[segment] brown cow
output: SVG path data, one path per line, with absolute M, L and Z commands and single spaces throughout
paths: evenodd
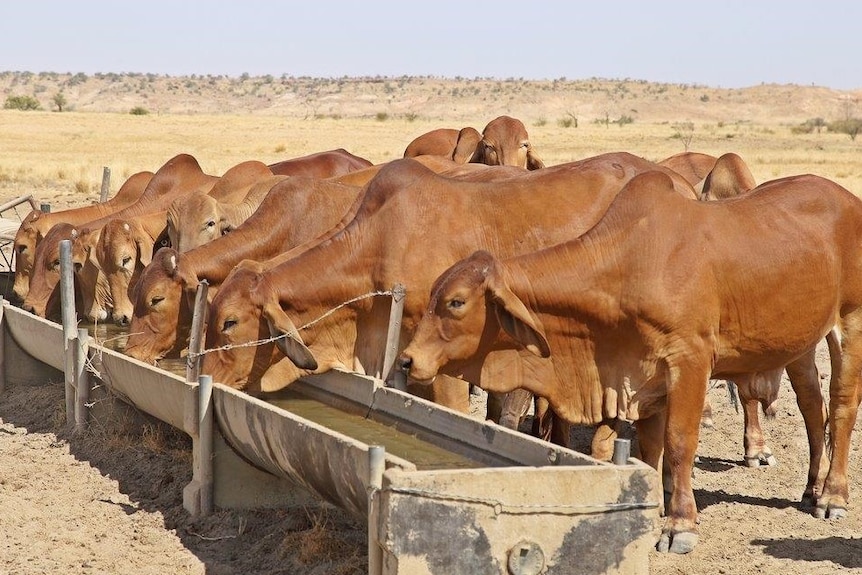
M 487 253 L 478 253 L 443 272 L 434 286 L 426 313 L 398 363 L 417 381 L 431 381 L 437 373 L 469 373 L 499 350 L 523 348 L 554 364 L 542 377 L 522 382 L 531 392 L 548 399 L 556 414 L 575 424 L 594 423 L 614 414 L 636 421 L 643 459 L 658 470 L 663 453 L 672 492 L 659 550 L 686 554 L 697 542 L 697 511 L 690 480 L 708 378 L 728 377 L 792 364 L 825 337 L 837 320 L 843 332 L 841 371 L 831 382 L 829 425 L 833 447 L 828 476 L 821 473 L 824 454 L 813 451 L 804 498 L 815 498 L 817 516 L 840 517 L 846 513 L 848 444 L 858 408 L 862 358 L 862 201 L 830 180 L 809 175 L 774 180 L 741 197 L 723 202 L 689 202 L 672 192 L 667 177 L 650 172 L 632 179 L 597 225 L 578 239 L 541 251 L 501 261 Z M 489 390 L 507 391 L 506 380 L 478 380 Z M 823 419 L 809 427 L 809 433 L 823 433 Z M 817 421 L 817 398 L 812 399 L 811 417 Z
M 714 167 L 717 161 L 717 157 L 704 153 L 687 151 L 673 155 L 658 162 L 658 164 L 673 170 L 683 176 L 695 189 L 700 194 L 705 179 Z
M 108 291 L 107 300 L 96 295 L 96 303 L 106 309 L 112 308 L 112 320 L 120 325 L 128 325 L 132 309 L 128 294 L 129 289 L 145 265 L 150 261 L 156 245 L 167 234 L 165 220 L 171 208 L 189 197 L 203 197 L 228 202 L 241 200 L 253 186 L 263 179 L 274 177 L 269 168 L 260 161 L 244 161 L 230 168 L 216 181 L 208 192 L 198 189 L 177 193 L 167 209 L 129 217 L 119 217 L 108 222 L 101 228 L 89 225 L 76 242 L 84 243 L 85 249 L 74 252 L 86 254 L 97 275 L 97 286 L 105 286 L 98 294 Z M 85 292 L 81 297 L 85 302 L 93 295 Z
M 212 295 L 234 266 L 244 259 L 259 260 L 267 259 L 315 237 L 337 224 L 353 203 L 360 192 L 360 188 L 331 181 L 296 176 L 287 178 L 273 186 L 256 211 L 231 233 L 184 253 L 168 248 L 159 249 L 150 264 L 143 271 L 134 289 L 134 304 L 129 337 L 124 353 L 150 364 L 167 355 L 177 355 L 187 342 L 185 336 L 190 326 L 190 311 L 184 293 L 194 291 L 202 279 L 208 281 Z
M 144 171 L 135 174 L 128 178 L 112 198 L 102 203 L 50 213 L 43 213 L 39 211 L 31 211 L 24 219 L 16 234 L 14 242 L 15 264 L 15 278 L 13 292 L 22 302 L 29 292 L 30 278 L 34 260 L 36 247 L 51 227 L 62 222 L 77 225 L 118 211 L 134 203 L 144 192 L 153 175 L 152 172 Z
M 482 138 L 469 162 L 493 165 L 502 165 L 517 166 L 531 170 L 545 168 L 544 164 L 533 149 L 524 125 L 520 120 L 507 116 L 501 116 L 489 122 L 482 133 Z
M 324 151 L 286 160 L 268 165 L 269 169 L 276 175 L 303 176 L 322 179 L 345 174 L 372 166 L 372 162 L 364 158 L 355 155 L 339 147 L 339 149 Z
M 263 374 L 262 369 L 273 356 L 274 346 L 224 348 L 204 356 L 203 371 L 222 383 L 239 388 L 259 387 L 264 391 L 278 390 L 308 370 L 343 368 L 370 374 L 382 374 L 381 358 L 390 302 L 380 297 L 358 300 L 341 309 L 340 305 L 364 294 L 373 294 L 402 282 L 407 286 L 402 326 L 406 337 L 421 314 L 430 282 L 453 255 L 469 253 L 478 245 L 505 253 L 516 253 L 560 241 L 583 231 L 598 219 L 625 182 L 639 172 L 662 168 L 629 153 L 608 154 L 492 182 L 464 181 L 437 175 L 410 159 L 397 160 L 382 168 L 338 229 L 293 251 L 282 263 L 257 274 L 244 273 L 246 284 L 226 280 L 211 303 L 206 346 L 213 348 L 259 340 L 272 334 L 294 334 L 287 340 L 280 340 L 287 357 Z M 695 193 L 679 176 L 666 171 L 679 180 L 680 189 L 693 198 Z M 300 340 L 296 329 L 308 325 Z M 465 409 L 466 393 L 457 407 Z M 337 307 L 338 313 L 324 314 Z
M 447 128 L 436 129 L 421 135 L 410 142 L 404 152 L 403 158 L 413 158 L 427 155 L 444 157 L 460 164 L 468 162 L 473 155 L 477 146 L 483 137 L 474 127 L 465 127 L 460 130 Z
M 138 200 L 123 209 L 74 228 L 76 238 L 80 236 L 79 230 L 98 230 L 113 218 L 131 218 L 167 209 L 173 199 L 178 195 L 196 190 L 210 190 L 219 178 L 203 173 L 197 161 L 190 155 L 180 154 L 165 163 L 153 176 Z M 56 273 L 43 266 L 39 267 L 35 266 L 30 279 L 30 291 L 23 304 L 25 309 L 44 317 L 48 309 L 48 302 L 59 281 L 59 269 Z M 35 259 L 40 260 L 40 251 L 47 251 L 41 259 L 46 262 L 59 262 L 59 240 L 72 239 L 71 235 L 59 234 L 51 234 L 52 242 L 41 241 L 37 247 Z M 95 317 L 107 317 L 107 309 L 102 309 L 94 313 Z M 83 283 L 96 286 L 97 278 L 89 278 Z M 77 247 L 72 250 L 78 254 L 82 253 L 82 247 Z M 98 274 L 99 270 L 96 266 L 93 270 L 87 269 L 88 274 L 92 271 Z
M 545 167 L 543 163 L 531 146 L 526 128 L 520 120 L 507 116 L 501 116 L 490 121 L 486 126 L 481 135 L 473 128 L 468 127 L 458 130 L 444 128 L 431 131 L 416 138 L 405 148 L 404 159 L 424 155 L 442 156 L 460 163 L 470 162 L 491 165 L 500 165 L 515 166 L 532 170 Z

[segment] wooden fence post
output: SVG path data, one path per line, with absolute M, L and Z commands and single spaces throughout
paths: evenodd
M 406 390 L 406 379 L 402 371 L 392 369 L 399 351 L 404 302 L 406 295 L 406 290 L 402 284 L 396 284 L 392 289 L 392 297 L 388 330 L 381 377 L 389 386 L 402 390 Z
M 111 170 L 109 167 L 103 167 L 103 172 L 100 195 L 100 203 L 104 203 L 108 198 L 110 192 L 110 188 Z

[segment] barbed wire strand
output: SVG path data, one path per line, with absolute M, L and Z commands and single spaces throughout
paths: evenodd
M 255 347 L 274 342 L 287 337 L 292 337 L 292 333 L 284 333 L 280 335 L 258 340 L 251 341 L 239 344 L 228 344 L 218 347 L 205 349 L 195 353 L 190 352 L 187 356 L 187 360 L 191 362 L 205 355 L 210 353 L 238 348 Z M 348 300 L 329 310 L 315 319 L 297 328 L 298 332 L 309 328 L 343 308 L 359 301 L 372 297 L 393 295 L 392 290 L 385 290 L 366 293 Z

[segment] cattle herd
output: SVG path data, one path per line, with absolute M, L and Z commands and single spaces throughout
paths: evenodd
M 148 364 L 179 355 L 188 345 L 193 297 L 201 280 L 209 283 L 209 299 L 201 371 L 221 383 L 255 394 L 277 391 L 305 374 L 337 368 L 380 376 L 389 318 L 389 299 L 380 296 L 399 283 L 406 287 L 398 369 L 407 376 L 408 390 L 460 411 L 468 410 L 470 383 L 489 392 L 488 417 L 515 428 L 535 400 L 535 433 L 565 445 L 571 425 L 594 425 L 593 455 L 607 460 L 620 422 L 635 422 L 640 458 L 663 473 L 665 523 L 658 550 L 687 554 L 697 543 L 697 512 L 691 478 L 709 378 L 735 380 L 745 413 L 745 460 L 751 465 L 771 459 L 757 420 L 758 404 L 769 414 L 783 370 L 787 370 L 808 430 L 810 462 L 803 500 L 819 518 L 844 516 L 848 498 L 847 466 L 862 371 L 862 201 L 835 182 L 809 174 L 757 184 L 740 156 L 685 152 L 655 163 L 622 151 L 545 167 L 519 120 L 501 115 L 480 131 L 473 128 L 433 130 L 408 143 L 403 157 L 377 166 L 340 148 L 267 165 L 250 159 L 217 176 L 204 173 L 194 157 L 179 153 L 154 172 L 134 173 L 108 202 L 51 213 L 30 212 L 15 240 L 15 294 L 26 310 L 43 317 L 59 318 L 60 241 L 70 240 L 80 319 L 114 322 L 129 329 L 125 353 Z M 820 392 L 813 348 L 828 336 L 833 366 L 828 409 Z M 827 426 L 832 450 L 824 449 Z

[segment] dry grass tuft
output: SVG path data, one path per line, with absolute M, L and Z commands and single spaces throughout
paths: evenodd
M 327 572 L 333 575 L 349 575 L 365 568 L 366 557 L 360 556 L 354 542 L 347 541 L 339 535 L 339 531 L 330 516 L 330 512 L 325 507 L 305 509 L 308 524 L 286 534 L 278 549 L 279 557 L 283 559 L 289 558 L 303 565 L 319 564 L 323 562 L 332 562 L 331 570 Z

